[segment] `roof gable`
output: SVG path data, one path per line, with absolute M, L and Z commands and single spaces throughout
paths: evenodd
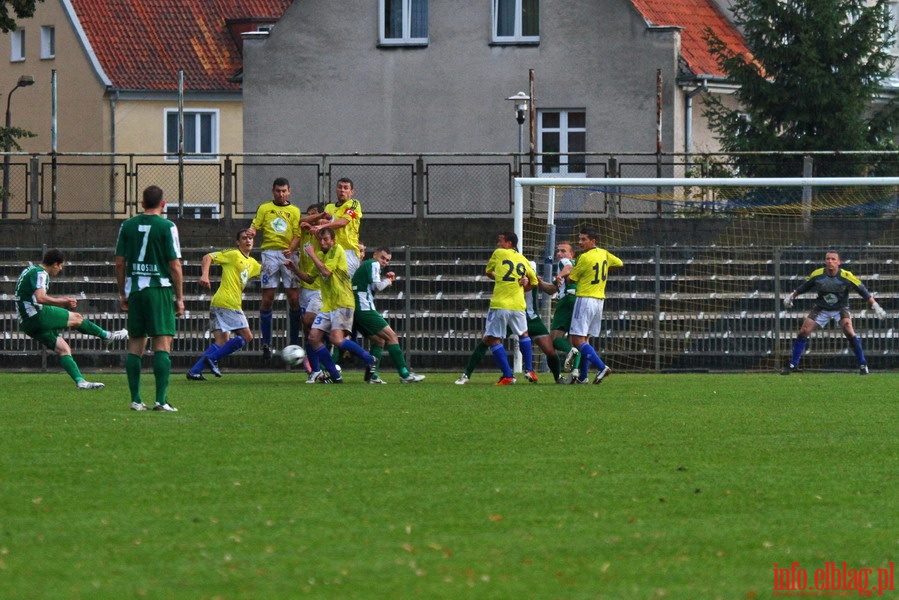
M 709 28 L 737 54 L 751 55 L 742 37 L 737 29 L 725 16 L 712 0 L 630 0 L 649 24 L 657 26 L 676 26 L 682 28 L 681 41 L 681 55 L 690 70 L 697 75 L 726 76 L 709 50 L 705 38 L 705 30 Z
M 105 76 L 112 87 L 123 90 L 170 91 L 177 89 L 178 71 L 185 71 L 185 89 L 197 91 L 236 91 L 241 87 L 231 79 L 240 71 L 242 64 L 240 43 L 233 34 L 235 21 L 259 24 L 276 22 L 291 4 L 291 0 L 67 0 L 85 43 L 96 58 L 96 66 Z

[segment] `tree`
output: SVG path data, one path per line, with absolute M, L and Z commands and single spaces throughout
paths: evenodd
M 883 83 L 891 76 L 895 60 L 889 52 L 896 38 L 885 0 L 752 0 L 735 0 L 732 7 L 735 23 L 743 32 L 751 57 L 734 54 L 711 30 L 706 30 L 706 42 L 729 79 L 739 86 L 736 96 L 740 106 L 736 109 L 724 105 L 720 99 L 709 95 L 705 115 L 727 152 L 767 151 L 877 151 L 894 149 L 892 128 L 899 120 L 895 99 L 876 107 L 875 99 L 884 92 Z M 742 176 L 796 176 L 801 174 L 801 156 L 793 160 L 779 158 L 762 165 L 758 157 L 743 156 L 737 159 Z M 848 165 L 846 160 L 815 158 L 817 176 L 855 175 L 872 171 L 876 165 Z
M 33 17 L 37 2 L 42 2 L 45 0 L 0 0 L 0 31 L 5 33 L 17 29 L 15 17 L 16 18 L 22 19 Z M 14 12 L 15 18 L 10 15 L 10 8 Z

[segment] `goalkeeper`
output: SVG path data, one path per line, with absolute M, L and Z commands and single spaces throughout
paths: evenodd
M 886 312 L 856 276 L 840 267 L 842 263 L 838 252 L 829 251 L 825 254 L 824 267 L 813 271 L 801 286 L 784 298 L 784 307 L 788 309 L 793 306 L 793 300 L 801 294 L 811 291 L 817 292 L 817 296 L 814 307 L 804 320 L 793 344 L 790 361 L 787 367 L 782 371 L 782 375 L 788 375 L 797 369 L 809 337 L 817 327 L 826 325 L 831 321 L 837 322 L 853 349 L 858 361 L 860 375 L 867 375 L 869 371 L 860 338 L 855 333 L 848 305 L 849 292 L 853 290 L 866 300 L 879 318 L 886 317 Z

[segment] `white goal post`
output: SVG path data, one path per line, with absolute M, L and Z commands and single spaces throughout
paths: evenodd
M 602 333 L 597 343 L 614 369 L 644 371 L 780 369 L 803 316 L 810 310 L 815 296 L 803 296 L 795 309 L 783 309 L 782 296 L 797 288 L 814 269 L 823 266 L 824 251 L 837 245 L 846 268 L 862 280 L 891 316 L 880 321 L 858 297 L 850 298 L 850 308 L 868 358 L 879 364 L 871 367 L 899 369 L 899 280 L 899 177 L 705 178 L 573 178 L 536 177 L 513 179 L 513 228 L 520 241 L 520 251 L 538 264 L 538 271 L 546 281 L 552 274 L 556 242 L 576 243 L 578 231 L 588 227 L 600 233 L 600 245 L 622 258 L 626 266 L 611 277 Z M 842 369 L 853 359 L 838 328 L 821 328 L 810 341 L 807 368 Z M 541 296 L 540 315 L 550 325 L 552 300 Z

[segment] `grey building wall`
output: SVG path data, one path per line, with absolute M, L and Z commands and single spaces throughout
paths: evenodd
M 664 89 L 663 150 L 682 150 L 682 115 L 674 114 L 679 43 L 678 29 L 648 27 L 628 0 L 544 0 L 541 4 L 540 44 L 536 46 L 491 46 L 491 2 L 487 0 L 461 0 L 429 3 L 429 45 L 422 48 L 378 48 L 378 3 L 371 0 L 296 0 L 267 38 L 247 39 L 244 45 L 244 147 L 247 152 L 516 152 L 518 145 L 518 128 L 508 96 L 528 88 L 528 69 L 535 71 L 535 101 L 538 108 L 586 108 L 588 151 L 653 152 L 656 147 L 656 72 L 661 70 Z M 257 189 L 267 189 L 268 181 L 257 184 Z

